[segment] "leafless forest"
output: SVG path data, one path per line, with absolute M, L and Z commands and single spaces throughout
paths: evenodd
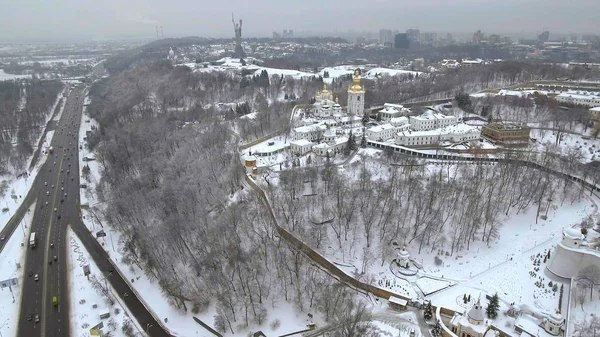
M 413 159 L 403 157 L 373 159 L 366 156 L 341 171 L 334 165 L 284 171 L 279 174 L 279 184 L 270 189 L 271 198 L 283 225 L 317 249 L 333 246 L 341 252 L 343 257 L 364 256 L 363 273 L 371 263 L 385 264 L 395 257 L 395 245 L 409 244 L 419 250 L 444 251 L 452 254 L 468 248 L 475 241 L 492 242 L 498 238 L 503 216 L 522 213 L 533 206 L 540 217 L 544 215 L 550 198 L 557 205 L 579 201 L 583 196 L 581 187 L 547 172 L 509 163 L 482 165 L 461 164 L 444 166 L 421 166 Z M 567 169 L 569 162 L 559 160 L 549 155 L 517 154 L 514 159 L 534 160 L 558 169 Z M 587 176 L 598 181 L 600 176 L 597 172 L 588 170 Z M 387 161 L 394 161 L 398 166 L 390 166 Z
M 31 155 L 44 129 L 46 119 L 52 112 L 52 108 L 56 102 L 59 93 L 63 88 L 63 84 L 57 81 L 49 81 L 30 80 L 26 81 L 0 81 L 0 175 L 26 169 L 27 160 Z
M 219 309 L 214 323 L 218 330 L 231 332 L 249 324 L 271 322 L 266 310 L 282 297 L 304 310 L 320 311 L 327 320 L 336 320 L 351 297 L 346 289 L 280 240 L 269 223 L 266 211 L 254 196 L 243 189 L 241 182 L 244 173 L 237 152 L 239 143 L 289 128 L 289 114 L 294 103 L 308 101 L 323 85 L 320 79 L 295 80 L 276 76 L 249 78 L 223 73 L 204 73 L 160 62 L 125 71 L 95 84 L 90 91 L 92 103 L 88 110 L 101 126 L 90 138 L 88 146 L 96 150 L 103 174 L 97 193 L 106 204 L 105 218 L 124 233 L 128 262 L 138 265 L 159 282 L 174 305 L 182 310 L 202 311 L 212 302 Z M 381 165 L 377 170 L 388 171 L 388 181 L 379 179 L 371 166 L 358 166 L 356 184 L 350 184 L 333 166 L 311 169 L 297 169 L 280 173 L 280 187 L 269 191 L 285 225 L 316 248 L 331 236 L 342 246 L 360 236 L 366 236 L 368 244 L 381 247 L 380 257 L 373 257 L 373 261 L 386 261 L 391 254 L 386 248 L 392 240 L 411 241 L 426 250 L 446 242 L 452 251 L 466 249 L 473 240 L 491 240 L 498 234 L 500 214 L 520 211 L 533 205 L 543 205 L 548 196 L 558 190 L 565 203 L 575 199 L 569 192 L 573 187 L 551 175 L 525 168 L 500 164 L 496 166 L 461 166 L 456 169 L 442 170 L 428 178 L 423 169 L 400 170 Z M 463 83 L 473 82 L 472 72 L 459 75 L 423 76 L 413 80 L 391 77 L 376 82 L 366 81 L 371 103 L 425 96 L 447 91 L 462 78 Z M 333 86 L 341 101 L 348 82 L 340 79 Z M 507 76 L 501 73 L 486 82 L 478 81 L 480 87 L 492 86 Z M 302 196 L 307 180 L 316 196 L 308 198 Z M 313 227 L 312 222 L 333 219 L 328 226 Z M 251 111 L 257 111 L 254 119 L 238 117 Z M 514 76 L 510 81 L 518 81 L 536 74 Z M 298 97 L 296 102 L 282 100 L 284 95 Z M 452 229 L 452 235 L 440 235 L 442 228 Z

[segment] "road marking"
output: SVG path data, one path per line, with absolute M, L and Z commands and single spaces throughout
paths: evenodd
M 47 291 L 48 259 L 48 255 L 50 247 L 49 240 L 50 242 L 50 234 L 52 231 L 52 227 L 54 216 L 50 215 L 47 233 L 45 237 L 46 238 L 45 247 L 43 266 L 44 271 L 43 282 L 42 308 L 41 313 L 42 318 L 41 327 L 41 337 L 45 337 L 45 324 L 47 319 L 46 310 L 46 302 L 48 295 Z M 52 201 L 51 209 L 53 210 L 55 208 L 58 189 L 59 188 L 55 188 L 54 197 Z M 57 182 L 60 177 L 60 171 L 62 168 L 64 155 L 60 161 L 59 168 L 56 172 Z M 52 215 L 52 210 L 48 212 Z

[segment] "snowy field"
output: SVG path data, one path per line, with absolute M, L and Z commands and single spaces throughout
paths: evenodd
M 68 233 L 69 252 L 67 265 L 69 276 L 70 302 L 70 326 L 71 335 L 77 337 L 86 337 L 91 335 L 89 329 L 102 322 L 104 326 L 102 331 L 115 337 L 126 336 L 122 330 L 124 324 L 130 325 L 132 331 L 142 334 L 142 329 L 132 317 L 126 307 L 119 303 L 119 298 L 112 287 L 107 283 L 88 253 L 76 235 L 69 228 Z M 116 301 L 111 305 L 105 295 L 94 288 L 94 281 L 104 285 L 104 291 Z M 91 274 L 89 277 L 84 276 L 83 265 L 89 265 Z M 110 312 L 110 318 L 101 319 L 100 315 Z
M 547 148 L 554 152 L 564 156 L 577 158 L 581 161 L 588 162 L 600 159 L 600 139 L 584 139 L 579 135 L 564 133 L 560 136 L 560 143 L 556 146 L 556 133 L 548 130 L 531 130 L 531 137 L 537 139 L 537 143 L 533 146 L 540 151 Z
M 0 255 L 0 280 L 5 280 L 13 278 L 18 278 L 18 285 L 12 288 L 12 292 L 7 288 L 0 290 L 0 334 L 4 337 L 17 337 L 18 321 L 21 299 L 22 286 L 23 282 L 32 282 L 32 279 L 26 277 L 23 269 L 26 251 L 28 248 L 28 239 L 30 232 L 30 226 L 33 216 L 33 210 L 26 213 L 23 220 L 10 238 L 7 238 L 8 242 Z M 31 210 L 35 209 L 35 204 L 32 203 Z M 19 264 L 22 268 L 17 268 Z
M 10 80 L 27 78 L 31 78 L 31 75 L 19 75 L 9 74 L 5 73 L 3 69 L 0 69 L 0 81 Z
M 382 68 L 373 68 L 366 72 L 366 74 L 363 74 L 364 77 L 369 79 L 373 79 L 379 76 L 384 75 L 392 76 L 401 75 L 406 75 L 410 74 L 414 75 L 418 75 L 422 74 L 421 72 L 405 70 L 398 69 Z
M 429 295 L 433 293 L 446 288 L 454 284 L 453 282 L 427 277 L 421 277 L 415 282 L 419 288 L 425 295 Z

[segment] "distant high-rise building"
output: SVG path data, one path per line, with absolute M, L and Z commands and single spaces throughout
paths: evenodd
M 482 34 L 481 30 L 477 30 L 473 35 L 473 36 L 472 40 L 473 44 L 479 44 L 483 39 L 483 32 Z
M 387 29 L 381 29 L 379 33 L 379 43 L 383 45 L 389 44 L 393 42 L 393 40 L 394 36 L 392 31 Z
M 282 35 L 277 32 L 273 32 L 272 34 L 272 38 L 277 40 L 280 39 L 281 39 Z
M 425 45 L 433 45 L 436 40 L 437 40 L 437 33 L 422 33 L 420 36 L 420 42 Z
M 406 33 L 400 33 L 395 35 L 394 44 L 394 48 L 399 49 L 408 49 L 409 45 L 410 45 L 410 41 L 408 38 Z
M 289 29 L 291 30 L 285 30 L 284 28 L 282 37 L 285 39 L 292 39 L 294 37 L 294 33 L 293 30 Z
M 548 41 L 549 39 L 550 32 L 549 31 L 545 31 L 538 35 L 538 42 L 543 44 L 543 43 Z
M 407 37 L 410 42 L 419 42 L 420 40 L 420 31 L 417 29 L 407 29 L 406 32 Z

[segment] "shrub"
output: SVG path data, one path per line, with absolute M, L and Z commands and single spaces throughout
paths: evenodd
M 435 256 L 434 261 L 435 265 L 437 266 L 441 266 L 443 263 L 442 259 L 437 256 Z

